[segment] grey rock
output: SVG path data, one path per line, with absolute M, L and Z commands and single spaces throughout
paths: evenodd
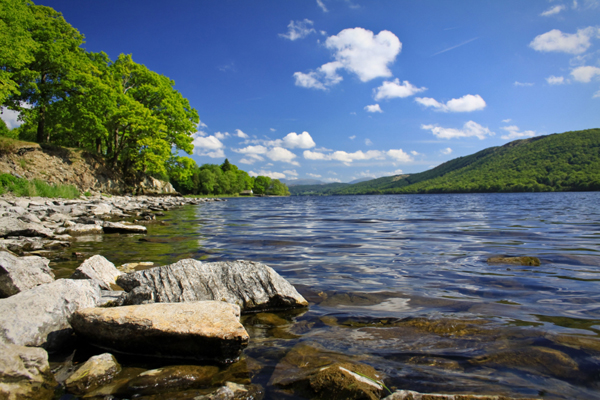
M 121 271 L 117 270 L 114 264 L 101 255 L 94 255 L 83 262 L 74 272 L 70 278 L 73 279 L 90 279 L 102 289 L 110 290 L 111 286 L 115 284 L 118 277 L 123 274 Z
M 91 308 L 80 310 L 71 316 L 70 322 L 77 335 L 100 347 L 124 353 L 170 358 L 205 359 L 226 362 L 236 361 L 244 347 L 248 344 L 249 336 L 239 321 L 240 310 L 237 306 L 223 302 L 207 301 L 201 302 L 139 305 L 108 308 Z
M 91 207 L 90 212 L 95 215 L 111 214 L 112 208 L 109 204 L 105 203 L 100 203 L 96 205 Z
M 40 224 L 23 222 L 19 219 L 12 217 L 0 217 L 0 237 L 17 236 L 24 236 L 51 237 L 54 233 Z
M 38 286 L 5 299 L 0 299 L 0 339 L 17 345 L 43 347 L 48 350 L 55 350 L 61 347 L 71 335 L 72 330 L 67 319 L 76 311 L 85 308 L 95 307 L 100 299 L 100 288 L 90 281 L 64 279 L 60 279 L 51 283 Z
M 112 354 L 108 353 L 104 353 L 90 358 L 83 364 L 65 381 L 65 385 L 68 391 L 78 395 L 82 395 L 106 383 L 109 383 L 121 370 L 121 366 Z
M 103 224 L 103 229 L 104 233 L 139 233 L 143 234 L 147 233 L 147 228 L 143 226 L 137 225 L 131 225 L 119 222 L 113 222 L 105 221 Z
M 117 280 L 117 284 L 129 292 L 138 287 L 149 288 L 152 294 L 151 301 L 167 303 L 209 300 L 225 301 L 240 306 L 243 312 L 263 310 L 283 309 L 308 306 L 308 302 L 298 293 L 294 287 L 271 268 L 261 263 L 246 261 L 205 263 L 191 259 L 186 259 L 170 265 L 148 269 L 120 276 Z M 127 302 L 133 302 L 132 298 L 128 298 Z M 147 289 L 138 289 L 147 293 Z
M 50 370 L 47 352 L 40 348 L 36 348 L 21 346 L 0 342 L 0 398 L 9 400 L 26 399 L 52 399 L 56 382 Z
M 61 234 L 65 233 L 74 236 L 76 236 L 102 234 L 103 230 L 102 226 L 94 224 L 75 224 L 75 225 L 64 228 L 64 232 L 58 233 L 58 229 L 56 234 Z
M 18 218 L 24 222 L 28 223 L 29 222 L 39 224 L 41 224 L 42 221 L 34 214 L 32 213 L 24 213 Z
M 101 297 L 97 305 L 99 307 L 111 307 L 122 306 L 124 302 L 126 292 L 119 290 L 101 290 Z
M 50 260 L 37 256 L 17 257 L 5 251 L 0 251 L 0 297 L 8 297 L 42 284 L 51 283 L 54 279 L 54 275 L 49 267 Z

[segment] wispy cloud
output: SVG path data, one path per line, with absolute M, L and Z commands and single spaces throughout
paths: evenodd
M 432 55 L 431 57 L 447 52 L 462 46 L 474 41 L 475 40 L 479 38 L 477 37 L 475 37 L 459 44 L 448 48 L 438 52 Z

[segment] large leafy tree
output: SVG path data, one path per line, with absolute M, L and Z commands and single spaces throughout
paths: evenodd
M 33 3 L 26 0 L 0 0 L 0 104 L 2 104 L 11 96 L 20 95 L 19 85 L 15 75 L 22 70 L 25 66 L 34 61 L 34 52 L 39 48 L 39 44 L 32 38 L 31 31 L 35 21 L 33 13 L 31 10 Z

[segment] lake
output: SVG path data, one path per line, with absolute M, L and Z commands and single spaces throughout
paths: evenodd
M 242 317 L 252 340 L 244 355 L 261 365 L 251 380 L 266 387 L 266 398 L 282 398 L 270 384 L 281 371 L 280 361 L 292 349 L 306 343 L 322 352 L 340 353 L 370 365 L 385 375 L 387 387 L 428 392 L 498 394 L 517 396 L 538 396 L 554 399 L 600 399 L 600 192 L 564 193 L 417 195 L 258 198 L 237 198 L 175 210 L 160 218 L 161 223 L 150 225 L 147 236 L 104 235 L 76 241 L 70 250 L 88 255 L 101 254 L 117 265 L 138 261 L 150 261 L 160 266 L 188 257 L 209 261 L 242 259 L 263 262 L 276 270 L 298 288 L 311 304 L 308 311 Z M 539 257 L 541 266 L 528 266 L 487 263 L 487 258 L 498 255 Z M 52 263 L 58 276 L 67 276 L 80 263 L 72 260 Z

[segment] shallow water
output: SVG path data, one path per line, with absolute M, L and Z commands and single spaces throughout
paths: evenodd
M 284 398 L 269 383 L 279 362 L 291 348 L 303 342 L 361 360 L 386 375 L 386 386 L 428 392 L 463 392 L 551 398 L 600 398 L 600 193 L 570 193 L 353 196 L 268 198 L 237 198 L 174 210 L 150 227 L 147 236 L 108 235 L 81 239 L 69 250 L 87 255 L 102 254 L 117 265 L 129 262 L 151 261 L 161 266 L 188 257 L 211 261 L 245 259 L 266 263 L 299 288 L 312 305 L 307 312 L 279 313 L 278 318 L 250 315 L 242 319 L 252 338 L 244 354 L 262 365 L 252 381 L 266 386 L 266 398 Z M 543 265 L 536 267 L 486 263 L 488 257 L 495 255 L 539 256 Z M 58 276 L 67 277 L 80 261 L 68 260 L 52 263 Z

